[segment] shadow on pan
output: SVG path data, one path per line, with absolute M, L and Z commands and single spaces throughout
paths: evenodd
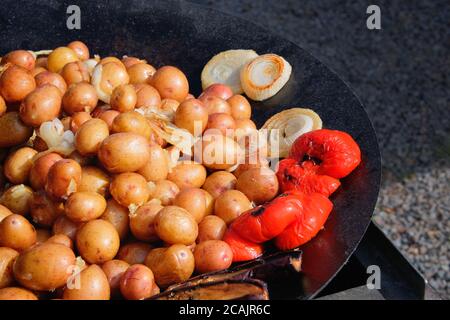
M 377 140 L 371 123 L 359 100 L 339 77 L 319 61 L 301 48 L 247 21 L 196 5 L 184 2 L 109 1 L 104 3 L 77 1 L 81 11 L 81 30 L 67 30 L 66 23 L 68 3 L 57 1 L 34 2 L 24 5 L 24 1 L 4 0 L 0 9 L 0 54 L 18 48 L 38 50 L 57 47 L 76 39 L 84 41 L 90 48 L 92 54 L 121 56 L 126 54 L 145 58 L 156 67 L 168 64 L 176 65 L 187 74 L 191 85 L 191 92 L 196 95 L 201 92 L 200 75 L 203 66 L 215 54 L 226 49 L 254 49 L 260 54 L 272 52 L 282 55 L 293 65 L 293 73 L 287 85 L 274 97 L 266 101 L 252 103 L 255 121 L 260 127 L 268 117 L 286 108 L 293 107 L 310 107 L 321 116 L 325 127 L 346 131 L 352 135 L 361 147 L 363 158 L 362 164 L 348 177 L 342 181 L 342 186 L 332 199 L 335 207 L 323 230 L 316 238 L 303 247 L 303 274 L 292 282 L 298 282 L 298 289 L 295 293 L 277 294 L 277 298 L 290 299 L 306 299 L 314 297 L 334 276 L 347 261 L 363 236 L 371 218 L 378 194 L 380 182 L 381 163 Z

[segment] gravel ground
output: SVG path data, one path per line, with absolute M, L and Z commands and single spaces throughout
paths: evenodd
M 424 1 L 350 1 L 328 0 L 286 1 L 222 0 L 218 1 L 191 0 L 253 21 L 294 42 L 314 55 L 335 71 L 353 88 L 364 104 L 374 124 L 381 148 L 383 160 L 383 184 L 374 219 L 444 298 L 450 299 L 450 120 L 449 114 L 450 62 L 449 42 L 450 38 L 450 7 L 446 0 Z M 366 9 L 369 4 L 377 4 L 381 7 L 382 30 L 369 31 L 366 27 Z

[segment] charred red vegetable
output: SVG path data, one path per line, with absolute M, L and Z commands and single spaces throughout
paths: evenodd
M 332 202 L 326 197 L 318 193 L 314 193 L 303 197 L 303 210 L 296 221 L 290 225 L 280 234 L 275 239 L 275 244 L 279 249 L 284 250 L 295 248 L 309 241 L 322 229 L 333 207 Z
M 326 175 L 318 175 L 317 172 L 319 166 L 315 165 L 312 161 L 305 161 L 299 164 L 297 160 L 288 158 L 280 161 L 277 173 L 277 177 L 280 184 L 280 188 L 283 192 L 290 190 L 298 190 L 307 194 L 314 193 L 318 193 L 329 196 L 340 187 L 340 180 Z
M 255 243 L 244 239 L 238 234 L 230 227 L 227 231 L 224 236 L 223 241 L 227 242 L 231 248 L 233 253 L 233 262 L 246 261 L 251 260 L 257 258 L 263 254 L 263 248 L 261 244 Z
M 353 171 L 359 164 L 361 160 L 361 153 L 358 145 L 349 134 L 341 131 L 324 129 L 320 129 L 306 133 L 299 137 L 294 143 L 291 148 L 289 158 L 295 159 L 300 163 L 306 157 L 318 160 L 320 162 L 316 173 L 319 175 L 326 175 L 337 179 L 345 177 Z

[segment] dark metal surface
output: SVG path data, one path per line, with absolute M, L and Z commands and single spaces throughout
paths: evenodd
M 35 2 L 3 0 L 0 9 L 0 54 L 16 48 L 37 49 L 47 49 L 63 45 L 74 39 L 80 39 L 86 42 L 94 54 L 120 56 L 126 54 L 145 58 L 156 67 L 166 64 L 172 64 L 179 67 L 189 76 L 192 94 L 200 94 L 200 73 L 204 64 L 215 54 L 226 49 L 251 48 L 260 53 L 274 52 L 281 55 L 289 61 L 294 69 L 288 84 L 274 97 L 264 102 L 253 103 L 254 117 L 258 125 L 262 125 L 267 118 L 285 108 L 306 106 L 315 110 L 322 118 L 325 127 L 346 131 L 352 135 L 361 147 L 363 158 L 362 164 L 348 177 L 343 179 L 341 188 L 332 198 L 335 207 L 322 232 L 312 241 L 304 246 L 303 276 L 298 280 L 303 292 L 298 298 L 310 298 L 317 294 L 343 266 L 357 246 L 369 223 L 377 199 L 380 182 L 380 157 L 376 136 L 366 113 L 358 99 L 342 80 L 318 60 L 292 43 L 275 36 L 249 22 L 192 4 L 181 2 L 114 1 L 102 2 L 74 1 L 68 4 L 57 0 Z M 81 9 L 81 30 L 70 30 L 66 28 L 66 5 L 78 3 Z
M 428 284 L 426 280 L 411 264 L 375 224 L 371 223 L 360 244 L 355 252 L 349 261 L 329 284 L 320 294 L 318 299 L 331 300 L 377 300 L 381 299 L 390 300 L 435 300 L 440 298 L 434 289 Z M 368 271 L 368 266 L 377 266 L 379 269 L 380 285 L 380 289 L 368 289 L 367 284 L 368 277 L 373 275 L 373 271 Z

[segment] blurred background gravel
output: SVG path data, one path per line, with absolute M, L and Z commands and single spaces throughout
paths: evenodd
M 292 41 L 313 54 L 337 73 L 353 88 L 364 104 L 374 124 L 380 144 L 383 160 L 383 184 L 374 217 L 375 221 L 439 292 L 442 297 L 450 299 L 450 99 L 450 3 L 445 0 L 422 1 L 418 0 L 396 1 L 285 0 L 281 1 L 229 0 L 190 0 L 199 3 L 250 20 Z M 380 5 L 382 30 L 367 30 L 366 25 L 366 9 L 371 4 Z

